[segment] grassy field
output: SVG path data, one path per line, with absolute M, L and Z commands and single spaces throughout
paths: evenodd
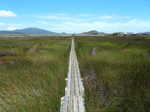
M 150 78 L 150 39 L 142 38 L 125 38 L 87 37 L 81 37 L 76 40 L 76 49 L 80 65 L 81 72 L 86 90 L 85 98 L 86 104 L 86 108 L 87 112 L 150 112 L 150 88 L 149 84 Z M 4 52 L 5 56 L 0 56 L 0 112 L 59 112 L 60 104 L 60 97 L 64 95 L 65 83 L 65 79 L 67 74 L 68 66 L 68 57 L 70 49 L 70 39 L 58 38 L 42 38 L 26 39 L 16 38 L 12 39 L 0 39 L 0 54 Z
M 107 38 L 82 38 L 78 39 L 77 44 L 77 51 L 79 59 L 80 66 L 81 72 L 83 76 L 86 89 L 86 108 L 87 112 L 150 112 L 150 84 L 149 86 L 150 78 L 150 40 L 148 39 L 126 38 L 127 39 L 119 38 Z
M 67 72 L 67 65 L 70 41 L 66 39 L 46 39 L 48 38 L 40 39 L 21 39 L 18 38 L 14 39 L 0 39 L 0 49 L 1 53 L 5 51 L 13 53 L 11 55 L 5 56 L 0 57 L 0 108 L 0 112 L 58 112 L 60 107 L 60 98 L 64 95 L 65 79 Z

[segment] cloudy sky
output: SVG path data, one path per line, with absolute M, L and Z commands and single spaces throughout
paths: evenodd
M 23 28 L 30 27 L 34 27 L 43 28 L 51 31 L 60 32 L 68 32 L 72 33 L 77 32 L 81 32 L 91 30 L 96 30 L 104 32 L 145 32 L 150 31 L 150 0 L 2 0 L 0 4 L 0 30 L 10 30 Z

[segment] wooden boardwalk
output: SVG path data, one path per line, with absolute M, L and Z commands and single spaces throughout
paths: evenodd
M 71 48 L 69 60 L 68 76 L 66 80 L 67 86 L 66 84 L 65 92 L 65 96 L 61 98 L 61 103 L 60 112 L 85 112 L 84 99 L 84 89 L 83 84 L 80 73 L 79 66 L 76 54 L 75 49 L 74 39 L 72 39 L 72 43 Z

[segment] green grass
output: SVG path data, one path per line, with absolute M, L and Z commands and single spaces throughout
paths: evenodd
M 150 89 L 149 85 L 150 75 L 150 41 L 146 39 L 126 38 L 127 39 L 113 38 L 97 38 L 91 37 L 93 38 L 79 38 L 76 43 L 77 45 L 77 51 L 80 64 L 81 73 L 82 73 L 86 90 L 86 108 L 87 112 L 143 112 L 149 112 L 150 100 Z M 96 54 L 92 54 L 92 50 L 96 48 Z
M 149 85 L 150 75 L 150 42 L 149 38 L 125 38 L 93 37 L 80 37 L 76 39 L 76 49 L 80 66 L 81 73 L 83 78 L 85 89 L 85 98 L 86 112 L 150 112 L 150 89 Z M 0 57 L 0 79 L 0 112 L 59 112 L 60 106 L 60 99 L 64 94 L 65 86 L 66 84 L 65 79 L 67 74 L 68 66 L 68 57 L 70 49 L 70 39 L 62 38 L 33 38 L 29 39 L 23 38 L 10 38 L 6 39 L 2 38 L 4 39 L 0 39 L 0 51 L 7 51 L 15 54 L 11 56 L 6 56 Z M 94 55 L 91 51 L 95 50 Z
M 12 51 L 16 53 L 15 56 L 10 56 L 0 57 L 0 61 L 4 61 L 8 63 L 4 64 L 0 64 L 0 112 L 58 112 L 60 107 L 60 99 L 64 94 L 65 83 L 65 79 L 67 72 L 67 67 L 69 48 L 70 41 L 65 39 L 21 39 L 17 38 L 19 39 L 0 39 L 0 51 Z

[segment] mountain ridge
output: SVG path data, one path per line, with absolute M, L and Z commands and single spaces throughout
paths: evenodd
M 18 29 L 10 31 L 6 30 L 0 31 L 0 34 L 56 34 L 58 33 L 53 32 L 43 29 L 31 27 L 27 28 L 21 29 Z

